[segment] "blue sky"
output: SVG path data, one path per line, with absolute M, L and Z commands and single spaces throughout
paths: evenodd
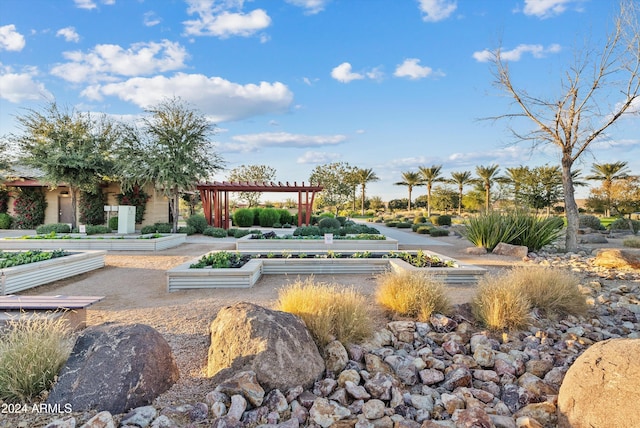
M 505 123 L 479 119 L 517 111 L 495 86 L 486 54 L 500 46 L 507 53 L 516 85 L 525 86 L 531 94 L 558 95 L 559 80 L 577 48 L 599 45 L 616 14 L 616 0 L 130 0 L 5 0 L 0 3 L 0 135 L 15 132 L 15 116 L 52 100 L 82 111 L 98 112 L 129 120 L 166 97 L 179 96 L 208 116 L 217 125 L 216 146 L 228 169 L 214 178 L 224 180 L 229 170 L 242 164 L 267 164 L 277 170 L 277 181 L 307 181 L 315 165 L 341 161 L 363 168 L 372 168 L 381 180 L 367 186 L 367 195 L 389 199 L 406 197 L 406 187 L 394 186 L 403 171 L 416 171 L 419 167 L 442 163 L 444 175 L 496 163 L 503 169 L 520 165 L 558 164 L 558 151 L 551 147 L 532 154 L 528 143 L 516 144 Z M 582 171 L 588 171 L 592 163 L 627 161 L 633 173 L 640 173 L 640 117 L 625 118 L 583 157 Z M 512 123 L 522 133 L 532 128 L 530 122 Z M 417 188 L 414 197 L 426 192 Z

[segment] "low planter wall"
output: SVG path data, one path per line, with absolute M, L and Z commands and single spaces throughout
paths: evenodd
M 197 262 L 200 258 L 185 263 L 167 271 L 167 288 L 169 292 L 183 289 L 210 288 L 250 288 L 259 280 L 262 274 L 287 274 L 291 275 L 306 274 L 373 274 L 383 272 L 390 269 L 399 270 L 414 270 L 425 271 L 434 275 L 445 283 L 452 283 L 473 284 L 485 273 L 485 269 L 471 265 L 462 264 L 452 259 L 433 252 L 426 252 L 443 260 L 453 260 L 456 267 L 436 268 L 417 268 L 400 259 L 386 258 L 360 258 L 350 259 L 330 258 L 290 259 L 275 258 L 253 259 L 240 268 L 212 269 L 208 268 L 198 269 L 189 269 L 190 265 Z
M 125 237 L 122 239 L 91 237 L 85 237 L 78 239 L 32 239 L 6 238 L 0 239 L 0 250 L 25 250 L 32 249 L 51 250 L 55 249 L 76 250 L 101 250 L 124 251 L 158 251 L 178 246 L 182 244 L 186 241 L 186 234 L 170 234 L 159 238 L 145 239 L 138 239 L 138 237 Z
M 11 294 L 87 272 L 104 267 L 106 251 L 87 251 L 68 255 L 63 257 L 1 269 L 0 270 L 0 295 L 6 295 Z
M 243 253 L 248 252 L 278 252 L 283 251 L 302 252 L 325 251 L 331 250 L 336 252 L 353 251 L 370 251 L 375 252 L 394 251 L 398 251 L 398 241 L 387 237 L 385 240 L 365 240 L 343 239 L 334 239 L 329 245 L 322 239 L 251 239 L 250 235 L 240 238 L 236 242 L 236 250 Z

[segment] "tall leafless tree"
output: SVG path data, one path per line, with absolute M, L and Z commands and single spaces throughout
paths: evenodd
M 600 48 L 586 48 L 578 51 L 572 64 L 568 66 L 561 78 L 557 98 L 545 98 L 531 95 L 522 87 L 516 87 L 506 59 L 500 49 L 493 53 L 492 66 L 496 85 L 512 99 L 518 112 L 501 115 L 493 118 L 498 119 L 523 117 L 532 120 L 535 130 L 524 133 L 510 129 L 518 141 L 531 141 L 534 148 L 540 145 L 555 145 L 560 152 L 565 210 L 567 219 L 566 250 L 571 252 L 577 248 L 577 234 L 579 218 L 578 208 L 575 200 L 572 170 L 574 164 L 593 142 L 603 138 L 606 131 L 624 115 L 640 115 L 640 28 L 638 20 L 638 0 L 621 0 L 619 12 L 614 21 L 614 25 Z

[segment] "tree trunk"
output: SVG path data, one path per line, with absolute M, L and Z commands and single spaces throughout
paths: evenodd
M 564 154 L 561 162 L 562 164 L 562 180 L 564 195 L 565 213 L 567 221 L 565 244 L 565 248 L 567 252 L 573 252 L 577 250 L 577 234 L 579 226 L 579 213 L 574 193 L 574 188 L 571 170 L 573 162 L 569 154 Z
M 430 218 L 431 216 L 431 185 L 428 185 L 427 192 L 427 218 Z
M 72 221 L 72 223 L 71 227 L 72 231 L 77 227 L 77 199 L 78 189 L 70 186 L 71 198 Z
M 485 213 L 487 214 L 489 213 L 490 197 L 490 186 L 485 186 Z
M 459 188 L 459 193 L 458 210 L 458 216 L 461 216 L 461 209 L 463 193 L 463 189 L 461 185 Z
M 178 190 L 175 190 L 172 199 L 170 199 L 170 206 L 173 218 L 172 227 L 172 233 L 177 233 L 178 229 L 179 206 L 179 200 L 180 196 Z M 227 219 L 224 220 L 227 221 Z
M 411 211 L 411 196 L 412 192 L 410 187 L 408 193 L 408 211 Z
M 363 184 L 361 189 L 362 193 L 361 198 L 361 213 L 363 217 L 365 214 L 365 185 Z

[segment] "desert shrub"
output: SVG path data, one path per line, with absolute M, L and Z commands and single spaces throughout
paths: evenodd
M 324 217 L 319 220 L 318 225 L 321 229 L 339 229 L 341 226 L 340 222 L 338 219 L 330 217 Z
M 145 234 L 151 234 L 156 233 L 156 226 L 154 225 L 146 225 L 141 228 L 140 233 L 144 235 Z
M 336 216 L 331 212 L 326 211 L 324 212 L 323 212 L 318 215 L 318 219 L 325 218 L 333 218 Z
M 100 225 L 86 225 L 85 230 L 86 235 L 105 234 L 110 233 L 111 231 L 108 226 Z
M 292 228 L 292 225 L 288 223 L 286 223 L 282 225 L 282 229 L 283 228 L 289 229 Z
M 294 236 L 315 236 L 320 235 L 320 231 L 318 227 L 316 226 L 300 226 L 295 229 L 293 233 Z
M 17 197 L 14 202 L 14 226 L 18 229 L 33 229 L 44 223 L 45 215 L 47 204 L 45 196 L 42 190 L 38 188 L 22 188 L 19 192 Z
M 202 233 L 208 226 L 207 220 L 204 215 L 200 214 L 194 214 L 187 218 L 186 222 L 187 226 L 193 227 L 195 231 L 194 233 Z
M 280 214 L 278 210 L 273 208 L 265 208 L 260 211 L 259 216 L 259 225 L 263 227 L 272 227 L 274 223 L 279 222 Z
M 315 283 L 312 277 L 303 281 L 299 280 L 279 291 L 279 297 L 277 305 L 279 310 L 294 314 L 302 318 L 318 346 L 322 348 L 333 340 L 338 340 L 345 345 L 352 343 L 356 343 L 368 338 L 372 332 L 372 323 L 366 298 L 352 288 L 346 288 L 342 285 L 325 283 Z
M 623 246 L 631 248 L 640 248 L 640 238 L 636 237 L 631 237 L 623 240 Z
M 340 224 L 340 226 L 345 226 L 345 221 L 346 223 L 347 219 L 346 217 L 341 215 L 336 217 L 336 220 L 338 220 Z
M 180 233 L 185 234 L 189 236 L 194 234 L 198 232 L 197 231 L 195 227 L 188 225 L 186 226 L 182 226 L 178 228 L 178 233 Z
M 240 227 L 251 227 L 253 224 L 254 214 L 251 209 L 244 208 L 240 208 L 235 211 L 233 215 L 233 224 Z
M 439 215 L 435 216 L 430 216 L 430 220 L 434 225 L 441 226 L 450 226 L 452 221 L 451 216 L 449 215 Z
M 0 229 L 10 229 L 11 226 L 13 221 L 12 217 L 6 213 L 0 213 Z
M 601 223 L 599 217 L 592 215 L 579 215 L 579 228 L 590 228 L 596 230 L 603 230 L 604 228 Z
M 378 276 L 377 280 L 378 286 L 376 290 L 376 301 L 387 310 L 399 315 L 414 318 L 422 322 L 428 321 L 432 313 L 441 313 L 446 314 L 450 308 L 450 303 L 443 283 L 422 272 L 400 271 L 401 272 L 389 271 Z
M 224 238 L 228 236 L 228 232 L 224 229 L 219 227 L 207 226 L 202 233 L 207 236 L 209 236 L 217 238 Z M 235 232 L 236 228 L 234 232 L 235 234 Z
M 279 219 L 278 222 L 282 224 L 284 224 L 291 223 L 293 217 L 290 212 L 286 209 L 279 209 L 278 211 L 279 215 Z
M 630 224 L 633 229 L 633 233 L 636 234 L 640 229 L 640 220 L 633 220 L 629 219 L 619 218 L 612 222 L 609 226 L 609 230 L 630 230 Z
M 472 302 L 472 311 L 476 319 L 490 329 L 501 330 L 512 330 L 524 328 L 530 323 L 530 302 L 520 289 L 514 287 L 506 281 L 504 275 L 486 275 L 478 282 L 476 295 Z
M 426 218 L 423 216 L 415 216 L 413 222 L 415 224 L 422 224 L 426 223 Z
M 117 231 L 118 229 L 118 217 L 116 216 L 112 217 L 111 217 L 108 222 L 108 227 L 112 230 Z
M 174 226 L 170 223 L 156 223 L 154 224 L 157 233 L 171 233 Z
M 438 228 L 431 228 L 429 232 L 430 235 L 434 237 L 438 237 L 447 236 L 449 235 L 449 230 Z
M 84 191 L 80 193 L 79 208 L 79 221 L 81 224 L 92 225 L 103 225 L 105 222 L 105 214 L 104 207 L 107 203 L 107 195 L 102 192 L 99 189 L 94 192 L 86 192 Z
M 541 313 L 547 316 L 564 315 L 583 315 L 587 309 L 585 299 L 578 289 L 579 278 L 570 272 L 550 268 L 531 266 L 514 268 L 505 275 L 503 280 L 522 293 L 530 303 L 532 307 L 539 309 Z
M 283 225 L 279 222 L 275 222 L 272 226 L 274 228 L 282 228 Z
M 400 222 L 395 226 L 399 229 L 407 229 L 412 227 L 412 224 L 408 222 Z
M 241 238 L 247 235 L 251 234 L 251 231 L 244 229 L 237 229 L 234 235 L 235 238 Z
M 25 402 L 36 398 L 51 387 L 60 369 L 69 356 L 73 345 L 73 340 L 68 327 L 68 322 L 61 317 L 55 319 L 48 316 L 26 316 L 8 322 L 5 330 L 1 333 L 0 348 L 0 399 L 9 402 Z
M 372 235 L 376 234 L 380 234 L 379 230 L 373 227 L 362 224 L 358 224 L 354 223 L 346 226 L 341 229 L 346 234 L 355 234 L 353 235 L 362 234 L 368 234 Z
M 528 247 L 529 251 L 537 251 L 543 247 L 552 243 L 558 239 L 561 235 L 564 227 L 564 220 L 559 217 L 550 217 L 543 219 L 530 215 L 525 215 L 518 218 L 522 232 L 513 240 L 509 243 L 515 245 L 520 245 Z
M 228 228 L 226 232 L 227 236 L 232 237 L 234 237 L 238 229 L 236 228 Z
M 429 234 L 430 232 L 433 228 L 429 226 L 421 226 L 416 229 L 416 233 L 421 234 Z
M 390 227 L 396 227 L 399 222 L 397 221 L 386 221 L 385 224 L 385 226 Z
M 414 223 L 411 228 L 412 228 L 412 231 L 417 232 L 417 230 L 421 227 L 432 227 L 434 226 L 430 223 L 426 223 Z
M 36 234 L 48 234 L 52 232 L 59 233 L 70 233 L 71 229 L 69 225 L 65 223 L 54 223 L 52 224 L 41 225 L 36 228 Z

